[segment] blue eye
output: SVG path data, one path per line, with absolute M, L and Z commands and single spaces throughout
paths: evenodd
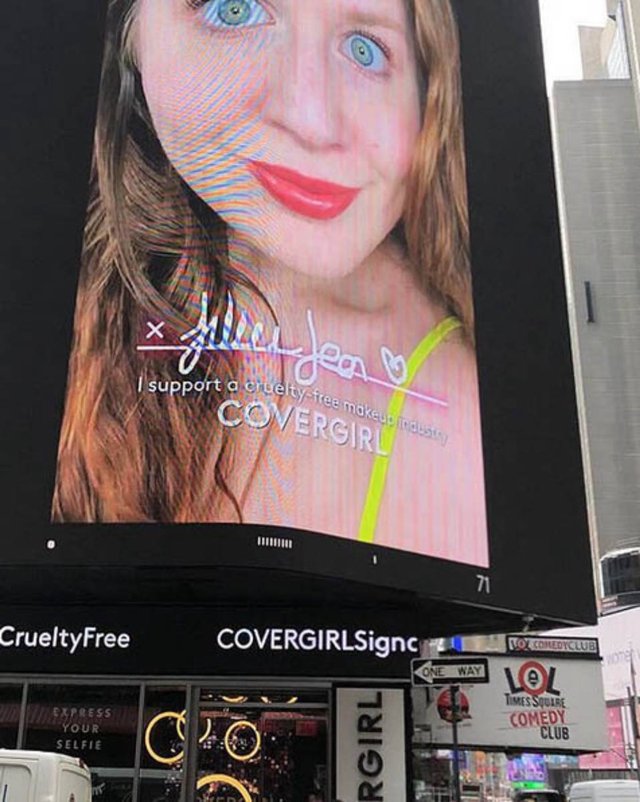
M 205 21 L 211 26 L 222 29 L 254 26 L 270 22 L 271 18 L 260 3 L 256 0 L 214 0 L 207 5 L 204 15 Z
M 360 66 L 374 73 L 382 73 L 386 69 L 387 61 L 387 56 L 381 46 L 372 39 L 362 34 L 355 33 L 349 36 L 346 41 L 346 55 L 354 61 Z

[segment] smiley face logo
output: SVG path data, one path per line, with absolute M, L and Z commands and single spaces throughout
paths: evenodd
M 547 691 L 549 683 L 549 675 L 545 666 L 538 662 L 532 660 L 522 664 L 518 673 L 518 680 L 523 690 L 528 694 L 532 696 L 538 696 L 543 694 Z

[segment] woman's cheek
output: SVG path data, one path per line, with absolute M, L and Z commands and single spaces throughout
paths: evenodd
M 171 163 L 186 182 L 207 203 L 224 216 L 225 212 L 234 209 L 242 214 L 251 188 L 251 180 L 246 168 L 246 160 L 264 158 L 265 140 L 261 117 L 265 87 L 265 70 L 261 51 L 251 53 L 243 43 L 230 43 L 211 49 L 211 40 L 208 36 L 209 46 L 205 53 L 198 52 L 195 60 L 182 59 L 163 69 L 163 84 L 152 78 L 149 102 L 152 117 L 162 145 Z
M 390 180 L 404 180 L 411 166 L 420 130 L 417 109 L 415 114 L 407 114 L 399 117 L 396 109 L 389 108 L 381 114 L 377 126 L 373 129 L 375 137 L 370 146 L 376 160 L 379 171 L 383 178 Z
M 361 77 L 358 86 L 360 94 L 354 92 L 355 87 L 351 87 L 345 98 L 344 106 L 348 111 L 348 120 L 351 148 L 351 161 L 356 167 L 357 174 L 390 181 L 405 177 L 410 168 L 420 128 L 420 111 L 416 85 L 406 82 L 391 81 L 387 84 L 376 83 L 372 81 L 365 83 Z
M 233 133 L 241 133 L 257 123 L 264 90 L 264 60 L 262 48 L 250 46 L 240 37 L 230 42 L 219 41 L 217 37 L 200 35 L 188 48 L 184 43 L 173 55 L 167 54 L 143 73 L 143 84 L 153 115 L 158 116 L 161 130 L 169 129 L 185 144 L 191 144 L 193 135 L 208 133 L 209 140 L 214 142 L 216 135 L 226 134 L 225 139 L 230 139 Z

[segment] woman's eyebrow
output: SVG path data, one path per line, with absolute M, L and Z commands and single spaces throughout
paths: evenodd
M 346 9 L 345 16 L 350 22 L 361 25 L 371 27 L 383 27 L 397 32 L 405 36 L 407 25 L 392 14 L 388 14 L 383 11 L 379 11 L 374 9 L 366 9 L 355 5 Z

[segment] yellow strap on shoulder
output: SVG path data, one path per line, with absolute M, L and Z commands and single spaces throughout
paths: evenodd
M 412 352 L 407 363 L 407 376 L 405 382 L 393 392 L 388 404 L 386 417 L 387 421 L 393 421 L 393 426 L 386 423 L 382 426 L 379 449 L 385 453 L 375 455 L 360 524 L 358 541 L 372 543 L 374 540 L 380 507 L 386 483 L 387 473 L 397 430 L 397 424 L 403 410 L 406 394 L 419 370 L 436 347 L 453 331 L 461 327 L 461 323 L 456 317 L 447 317 L 428 333 Z

